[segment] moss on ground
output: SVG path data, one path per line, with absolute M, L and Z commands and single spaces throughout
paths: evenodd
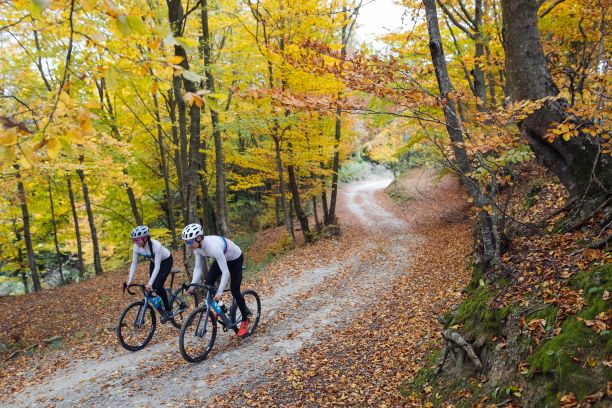
M 466 290 L 468 294 L 467 298 L 461 304 L 451 315 L 453 319 L 447 319 L 447 328 L 456 325 L 461 325 L 465 334 L 469 337 L 473 338 L 484 335 L 488 336 L 501 334 L 506 319 L 513 309 L 511 305 L 500 309 L 494 308 L 491 304 L 495 295 L 499 290 L 499 286 L 505 286 L 506 282 L 500 282 L 495 287 L 485 281 L 482 269 L 476 265 L 472 265 L 473 272 L 471 280 Z
M 563 323 L 559 334 L 543 342 L 528 359 L 529 369 L 528 377 L 538 383 L 545 391 L 536 405 L 541 406 L 554 406 L 558 401 L 558 397 L 572 392 L 579 400 L 605 387 L 606 382 L 612 379 L 612 371 L 601 364 L 612 351 L 612 342 L 609 331 L 602 331 L 598 333 L 578 319 L 593 320 L 599 314 L 612 308 L 612 300 L 603 300 L 604 291 L 611 292 L 612 265 L 607 265 L 593 270 L 575 275 L 570 282 L 570 286 L 583 291 L 586 303 L 585 308 L 576 315 L 568 317 Z M 556 309 L 550 308 L 541 312 L 541 316 L 551 316 Z
M 572 393 L 581 401 L 587 396 L 605 389 L 607 382 L 612 380 L 612 370 L 602 364 L 612 352 L 612 341 L 609 331 L 597 332 L 580 320 L 595 320 L 597 315 L 612 309 L 612 299 L 604 299 L 604 292 L 612 293 L 612 265 L 605 265 L 574 275 L 569 282 L 570 287 L 581 291 L 585 301 L 585 307 L 575 315 L 567 317 L 561 326 L 561 330 L 556 336 L 546 339 L 538 346 L 532 343 L 535 348 L 528 360 L 529 371 L 524 372 L 530 391 L 525 393 L 513 384 L 498 384 L 494 387 L 479 385 L 477 381 L 446 376 L 434 377 L 435 363 L 440 359 L 441 351 L 438 347 L 426 357 L 426 365 L 417 374 L 411 383 L 401 385 L 403 395 L 417 394 L 431 402 L 434 406 L 451 403 L 457 407 L 468 406 L 486 396 L 489 402 L 496 403 L 512 398 L 522 398 L 528 406 L 547 407 L 557 407 L 561 396 Z M 474 338 L 478 335 L 495 335 L 505 330 L 505 320 L 513 310 L 522 313 L 517 305 L 495 310 L 490 307 L 491 301 L 499 289 L 485 282 L 482 273 L 475 268 L 472 280 L 466 289 L 468 296 L 454 312 L 450 312 L 441 318 L 446 327 L 462 324 L 462 331 Z M 550 334 L 555 326 L 558 308 L 552 305 L 525 316 L 527 322 L 537 318 L 547 320 L 546 329 Z M 517 372 L 514 379 L 522 383 Z M 422 392 L 426 387 L 433 387 L 427 392 Z

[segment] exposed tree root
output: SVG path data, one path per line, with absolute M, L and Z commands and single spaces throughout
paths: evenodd
M 457 332 L 453 330 L 448 329 L 441 332 L 441 334 L 444 340 L 444 347 L 442 359 L 438 364 L 437 368 L 434 374 L 437 375 L 441 372 L 448 355 L 452 352 L 458 365 L 462 365 L 466 354 L 467 354 L 472 362 L 480 371 L 484 368 L 480 360 L 474 351 L 472 345 L 468 342 Z

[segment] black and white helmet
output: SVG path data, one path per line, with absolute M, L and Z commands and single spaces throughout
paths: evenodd
M 203 231 L 202 226 L 196 223 L 192 223 L 194 224 L 190 224 L 185 227 L 182 233 L 182 239 L 185 240 L 190 240 L 203 235 Z
M 138 238 L 151 235 L 148 227 L 143 225 L 144 226 L 138 226 L 134 228 L 131 232 L 131 239 Z

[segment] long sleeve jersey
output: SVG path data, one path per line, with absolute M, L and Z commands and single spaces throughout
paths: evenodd
M 194 250 L 195 259 L 195 263 L 192 283 L 200 283 L 203 267 L 204 258 L 209 257 L 214 258 L 217 262 L 222 273 L 221 280 L 217 295 L 221 296 L 230 276 L 229 270 L 227 265 L 227 261 L 232 261 L 239 258 L 242 253 L 241 248 L 232 241 L 224 237 L 213 235 L 205 236 L 201 242 L 201 248 Z
M 151 239 L 153 254 L 151 254 L 148 242 L 142 247 L 140 247 L 134 243 L 133 250 L 133 258 L 129 275 L 128 284 L 133 281 L 139 256 L 143 256 L 144 258 L 154 262 L 154 267 L 148 284 L 152 286 L 159 272 L 160 268 L 161 262 L 167 259 L 171 255 L 169 250 L 162 245 L 158 240 Z

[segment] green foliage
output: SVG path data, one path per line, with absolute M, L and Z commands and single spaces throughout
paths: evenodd
M 359 158 L 345 161 L 339 171 L 339 181 L 343 183 L 347 183 L 351 181 L 362 179 L 373 171 L 373 167 L 371 163 L 363 160 Z
M 238 225 L 253 231 L 258 229 L 260 226 L 260 217 L 264 212 L 265 208 L 262 203 L 250 198 L 240 197 L 230 205 L 229 220 L 232 224 Z
M 395 201 L 401 203 L 411 200 L 414 200 L 415 198 L 409 195 L 406 190 L 399 186 L 395 178 L 391 183 L 384 191 Z

